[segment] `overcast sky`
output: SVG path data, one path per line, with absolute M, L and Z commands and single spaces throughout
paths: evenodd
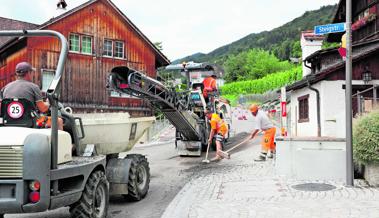
M 297 17 L 302 15 L 305 11 L 318 9 L 324 5 L 338 4 L 338 0 L 224 0 L 192 0 L 188 1 L 174 0 L 112 0 L 139 29 L 153 42 L 162 42 L 163 48 L 163 52 L 169 59 L 173 60 L 199 52 L 208 53 L 217 48 L 237 40 L 251 33 L 256 33 L 266 30 L 270 30 L 290 21 Z M 0 16 L 29 22 L 39 24 L 43 23 L 53 17 L 65 11 L 60 10 L 56 10 L 56 4 L 59 0 L 2 0 L 0 10 Z M 69 10 L 87 1 L 85 0 L 66 0 Z

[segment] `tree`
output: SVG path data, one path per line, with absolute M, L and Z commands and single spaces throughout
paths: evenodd
M 243 68 L 244 64 L 245 66 L 246 58 L 246 52 L 244 52 L 237 55 L 232 55 L 228 57 L 225 63 L 225 69 L 226 73 L 225 76 L 225 80 L 228 82 L 236 81 L 244 77 L 246 71 Z
M 268 52 L 261 49 L 251 49 L 251 50 L 234 55 L 229 56 L 225 63 L 225 67 L 226 73 L 225 80 L 228 82 L 248 80 L 258 79 L 275 72 L 284 71 L 289 69 L 293 66 L 287 61 L 281 61 L 274 55 Z
M 302 56 L 302 51 L 300 41 L 295 41 L 294 43 L 293 41 L 291 52 L 291 57 L 297 58 L 301 58 Z
M 155 42 L 154 44 L 157 49 L 161 51 L 163 50 L 162 43 L 163 42 Z

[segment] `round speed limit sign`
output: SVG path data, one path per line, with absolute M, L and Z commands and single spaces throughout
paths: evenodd
M 18 102 L 12 102 L 8 105 L 7 110 L 7 112 L 10 117 L 14 119 L 17 119 L 23 116 L 24 112 L 24 108 L 22 104 Z

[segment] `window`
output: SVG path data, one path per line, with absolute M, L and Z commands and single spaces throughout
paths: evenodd
M 55 73 L 55 71 L 53 70 L 47 70 L 43 69 L 42 72 L 42 86 L 41 90 L 44 92 L 46 92 L 50 85 L 54 77 Z
M 103 50 L 103 56 L 107 57 L 124 58 L 125 58 L 124 52 L 125 52 L 124 46 L 124 42 L 120 41 L 115 41 L 107 39 L 104 39 Z
M 298 98 L 299 110 L 299 123 L 304 122 L 309 122 L 309 103 L 308 101 L 309 97 L 309 93 L 308 95 L 302 96 Z
M 110 40 L 105 39 L 104 41 L 103 56 L 112 57 L 113 57 L 113 42 Z
M 114 57 L 120 58 L 124 58 L 124 43 L 119 41 L 115 41 L 115 50 Z
M 92 38 L 93 37 L 84 35 L 76 34 L 70 34 L 69 37 L 69 51 L 78 53 L 80 52 L 84 54 L 91 54 L 92 56 L 92 46 L 93 46 L 92 42 Z
M 69 50 L 75 52 L 80 52 L 80 42 L 79 35 L 75 34 L 70 34 L 69 39 Z
M 82 36 L 82 53 L 87 54 L 92 54 L 92 37 L 88 36 Z

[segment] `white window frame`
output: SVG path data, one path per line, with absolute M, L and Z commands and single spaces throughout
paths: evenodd
M 80 49 L 82 54 L 88 54 L 92 55 L 93 51 L 93 37 L 91 36 L 85 35 L 81 35 L 80 40 L 81 38 L 81 42 L 80 45 L 81 43 Z M 83 41 L 84 41 L 83 38 L 89 38 L 90 40 L 90 52 L 84 52 L 83 49 L 84 48 L 83 45 L 84 44 Z
M 42 69 L 41 72 L 41 91 L 43 92 L 47 92 L 47 90 L 49 87 L 54 78 L 55 74 L 55 70 L 51 69 Z M 44 76 L 50 74 L 52 76 L 51 81 L 46 84 L 44 82 Z M 47 87 L 44 87 L 45 86 Z
M 80 34 L 72 33 L 70 33 L 69 36 L 69 51 L 75 53 L 80 53 L 81 51 L 81 38 Z M 77 36 L 78 38 L 78 51 L 74 50 L 71 50 L 71 47 L 72 43 L 71 36 Z
M 114 52 L 113 54 L 115 58 L 124 59 L 125 57 L 125 43 L 122 41 L 114 41 Z M 122 52 L 119 52 L 120 53 L 123 55 L 120 57 L 115 55 L 117 55 L 117 52 L 118 54 L 117 49 L 117 43 L 121 43 L 122 47 L 119 48 L 122 48 Z
M 112 44 L 114 44 L 113 40 L 108 39 L 104 39 L 103 44 L 103 54 L 101 54 L 105 57 L 113 57 L 113 53 L 114 45 Z M 106 54 L 104 54 L 105 48 L 105 42 L 107 41 L 111 42 L 111 51 L 110 49 L 111 55 L 110 56 Z

